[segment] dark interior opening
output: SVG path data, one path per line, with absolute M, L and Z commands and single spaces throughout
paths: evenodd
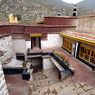
M 24 53 L 16 53 L 16 59 L 18 60 L 25 61 L 25 57 Z
M 42 71 L 43 70 L 42 57 L 34 57 L 36 58 L 31 58 L 30 60 L 31 64 L 30 69 L 33 69 L 33 73 L 37 73 L 35 72 Z

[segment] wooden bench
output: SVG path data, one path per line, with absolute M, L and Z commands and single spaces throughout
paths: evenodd
M 42 55 L 29 55 L 31 56 L 27 56 L 27 59 L 35 58 L 42 57 Z
M 64 69 L 55 59 L 51 57 L 50 59 L 54 64 L 57 68 L 58 73 L 58 77 L 61 81 L 61 72 L 65 71 L 64 70 Z
M 49 55 L 45 55 L 41 57 L 44 59 L 45 58 L 51 58 L 51 56 Z
M 53 53 L 55 52 L 48 52 L 44 53 L 42 58 L 49 58 L 52 62 L 52 64 L 53 62 L 56 67 L 58 71 L 58 78 L 61 79 L 61 72 L 64 72 L 65 70 L 68 71 L 73 75 L 74 73 L 74 69 L 60 58 L 60 57 L 55 54 Z

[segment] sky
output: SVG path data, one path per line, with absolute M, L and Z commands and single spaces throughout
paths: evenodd
M 82 0 L 61 0 L 68 3 L 72 3 L 75 4 L 81 1 L 84 1 Z

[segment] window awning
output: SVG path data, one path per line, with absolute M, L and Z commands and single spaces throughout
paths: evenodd
M 41 37 L 43 35 L 41 34 L 30 34 L 30 37 Z
M 68 32 L 68 34 L 63 32 L 59 33 L 61 34 L 61 36 L 72 39 L 73 40 L 87 44 L 89 44 L 95 46 L 95 39 L 89 38 L 82 36 L 84 37 L 80 36 L 77 36 L 72 34 L 71 36 Z

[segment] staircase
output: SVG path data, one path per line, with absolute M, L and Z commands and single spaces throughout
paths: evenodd
M 27 59 L 30 60 L 31 63 L 30 68 L 34 70 L 33 71 L 34 73 L 42 70 L 43 69 L 42 58 L 42 54 L 43 52 L 39 49 L 35 49 L 31 50 L 27 52 Z

